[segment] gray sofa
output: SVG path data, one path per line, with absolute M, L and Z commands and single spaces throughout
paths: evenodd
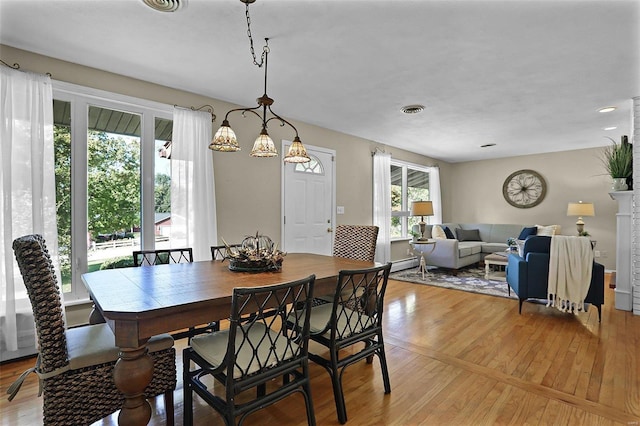
M 534 225 L 500 224 L 479 224 L 445 223 L 441 227 L 447 226 L 455 236 L 458 228 L 465 230 L 478 230 L 481 241 L 458 241 L 458 239 L 437 239 L 433 252 L 426 254 L 425 258 L 427 265 L 453 269 L 455 270 L 482 261 L 486 255 L 500 251 L 505 251 L 508 247 L 507 238 L 517 238 L 524 227 L 529 227 Z M 432 225 L 426 225 L 425 237 L 431 238 Z M 414 225 L 413 231 L 419 232 L 418 225 Z

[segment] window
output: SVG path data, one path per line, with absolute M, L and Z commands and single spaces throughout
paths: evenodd
M 59 82 L 54 82 L 54 142 L 57 215 L 62 284 L 65 301 L 87 299 L 87 294 L 81 279 L 82 274 L 114 263 L 127 265 L 133 249 L 169 246 L 167 226 L 170 222 L 170 161 L 166 156 L 166 146 L 170 143 L 172 128 L 171 107 Z
M 392 212 L 390 234 L 390 238 L 406 238 L 411 236 L 410 232 L 412 226 L 420 221 L 420 217 L 414 217 L 410 216 L 411 201 L 430 200 L 434 203 L 434 211 L 440 207 L 435 205 L 436 201 L 432 195 L 431 185 L 434 183 L 431 174 L 431 168 L 391 160 L 391 208 Z M 429 223 L 430 218 L 425 217 L 425 222 Z

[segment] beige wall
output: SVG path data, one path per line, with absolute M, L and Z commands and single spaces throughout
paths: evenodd
M 248 153 L 260 129 L 258 121 L 250 117 L 243 119 L 239 113 L 229 118 L 243 150 L 236 153 L 213 153 L 214 173 L 217 209 L 218 237 L 230 242 L 236 241 L 258 230 L 276 241 L 280 239 L 281 208 L 280 187 L 281 158 L 267 159 L 251 158 Z M 336 150 L 337 205 L 345 206 L 345 215 L 337 215 L 337 224 L 372 224 L 372 160 L 371 153 L 377 146 L 392 152 L 393 158 L 424 165 L 431 165 L 439 163 L 427 157 L 394 148 L 389 148 L 371 141 L 292 120 L 305 144 Z M 213 126 L 215 131 L 229 109 L 239 106 L 191 93 L 169 88 L 66 62 L 1 45 L 2 59 L 9 63 L 18 62 L 23 70 L 52 74 L 53 79 L 172 105 L 189 106 L 213 105 L 217 119 Z M 282 139 L 291 140 L 294 136 L 288 127 L 272 126 L 269 131 L 278 148 Z M 447 163 L 440 163 L 443 169 L 447 168 Z
M 597 149 L 452 164 L 319 127 L 294 121 L 304 143 L 336 150 L 337 204 L 345 207 L 345 215 L 337 215 L 337 224 L 372 224 L 372 165 L 371 152 L 377 147 L 385 148 L 396 159 L 423 165 L 440 165 L 444 221 L 498 223 L 520 223 L 561 224 L 564 234 L 573 234 L 576 218 L 566 216 L 567 202 L 582 200 L 595 202 L 596 217 L 585 218 L 586 228 L 598 242 L 598 249 L 608 254 L 601 260 L 608 269 L 615 269 L 615 221 L 616 203 L 608 196 L 609 182 L 600 163 Z M 276 240 L 280 239 L 280 159 L 259 159 L 250 157 L 248 152 L 259 130 L 256 120 L 234 116 L 231 121 L 243 149 L 240 153 L 213 153 L 218 221 L 218 236 L 234 242 L 258 230 Z M 215 131 L 227 110 L 238 106 L 218 100 L 66 62 L 1 45 L 2 60 L 9 63 L 18 62 L 23 70 L 52 74 L 53 79 L 172 105 L 190 106 L 213 105 L 217 116 Z M 511 172 L 525 168 L 534 169 L 543 175 L 548 185 L 548 193 L 543 203 L 531 209 L 517 209 L 507 204 L 502 197 L 502 183 Z M 278 148 L 282 139 L 291 140 L 292 135 L 288 128 L 274 127 L 269 131 Z M 406 258 L 407 242 L 392 244 L 392 260 Z
M 609 193 L 611 184 L 600 159 L 602 148 L 595 148 L 546 154 L 513 157 L 500 159 L 459 163 L 453 164 L 449 188 L 443 196 L 448 202 L 445 212 L 445 221 L 468 223 L 508 223 L 521 224 L 562 225 L 562 235 L 576 235 L 576 217 L 566 217 L 567 203 L 581 201 L 594 203 L 596 216 L 584 218 L 585 228 L 597 242 L 596 248 L 605 256 L 597 260 L 608 269 L 615 269 L 615 242 L 617 202 L 611 199 Z M 547 182 L 547 193 L 543 202 L 534 208 L 522 209 L 513 207 L 506 202 L 502 195 L 502 186 L 504 181 L 511 173 L 521 169 L 532 169 L 541 174 Z

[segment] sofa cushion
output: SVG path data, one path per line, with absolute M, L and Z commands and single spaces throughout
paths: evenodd
M 433 239 L 447 239 L 447 235 L 446 235 L 444 230 L 443 229 L 440 225 L 434 225 L 431 231 L 431 235 Z
M 541 236 L 548 236 L 559 235 L 560 233 L 560 225 L 550 225 L 548 226 L 536 225 L 537 231 L 536 235 Z
M 525 240 L 528 237 L 532 235 L 537 235 L 537 226 L 533 226 L 535 227 L 524 227 L 517 238 L 517 239 L 521 240 Z
M 482 250 L 482 242 L 466 241 L 468 242 L 460 242 L 458 245 L 459 256 L 460 258 L 480 253 Z
M 445 234 L 447 239 L 456 239 L 456 238 L 451 230 L 448 226 L 444 226 L 443 229 L 443 230 Z
M 480 237 L 480 234 L 478 229 L 472 229 L 466 230 L 461 228 L 457 228 L 456 231 L 457 238 L 460 242 L 467 241 L 482 241 Z
M 483 243 L 482 246 L 482 252 L 485 253 L 492 253 L 506 251 L 507 247 L 509 246 L 505 243 Z

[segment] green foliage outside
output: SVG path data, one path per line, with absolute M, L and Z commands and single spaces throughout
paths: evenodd
M 112 269 L 128 267 L 134 267 L 133 256 L 124 256 L 122 257 L 114 258 L 104 261 L 100 266 L 99 270 Z
M 111 234 L 124 231 L 131 231 L 133 227 L 140 225 L 140 142 L 136 139 L 126 139 L 102 132 L 88 131 L 88 230 L 92 240 L 96 240 L 98 234 Z M 54 130 L 54 143 L 57 221 L 61 267 L 61 274 L 63 278 L 63 286 L 67 286 L 71 279 L 70 251 L 71 247 L 71 137 L 69 127 L 55 125 Z M 156 178 L 160 183 L 157 193 L 157 203 L 164 209 L 170 209 L 170 176 L 163 175 Z

